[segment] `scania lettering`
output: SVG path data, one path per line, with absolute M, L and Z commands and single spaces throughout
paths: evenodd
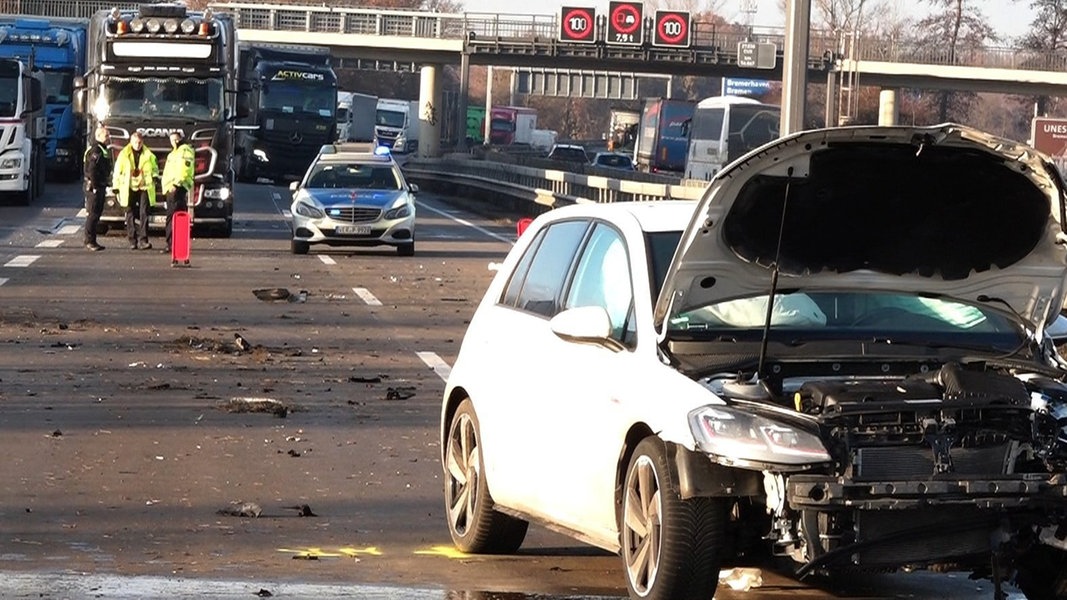
M 180 130 L 195 150 L 194 187 L 189 202 L 192 209 L 194 227 L 201 231 L 211 230 L 226 237 L 231 236 L 234 200 L 232 163 L 236 98 L 236 32 L 230 16 L 211 11 L 193 12 L 178 4 L 143 4 L 139 10 L 100 11 L 91 19 L 88 38 L 89 53 L 86 77 L 76 82 L 75 108 L 88 117 L 90 130 L 97 124 L 104 124 L 111 133 L 114 153 L 119 151 L 134 131 L 141 131 L 147 147 L 156 153 L 161 165 L 171 148 L 168 135 Z M 108 196 L 101 222 L 104 227 L 122 227 L 125 213 L 115 197 Z M 166 208 L 161 200 L 152 210 L 152 228 L 163 228 Z
M 241 181 L 255 181 L 261 179 L 288 181 L 300 180 L 322 146 L 333 142 L 336 136 L 337 84 L 329 49 L 312 46 L 240 43 L 239 56 L 240 87 L 247 102 L 247 118 L 240 120 L 237 135 L 238 144 L 237 175 Z
M 13 197 L 19 204 L 27 204 L 44 193 L 45 129 L 43 78 L 39 71 L 34 70 L 26 63 L 13 59 L 0 59 L 0 194 Z
M 80 177 L 82 156 L 85 146 L 85 127 L 72 111 L 72 90 L 74 77 L 85 72 L 86 36 L 86 23 L 80 20 L 59 18 L 0 17 L 0 58 L 14 58 L 28 63 L 32 57 L 34 68 L 41 71 L 44 88 L 47 133 L 46 150 L 46 167 L 49 175 L 69 179 Z

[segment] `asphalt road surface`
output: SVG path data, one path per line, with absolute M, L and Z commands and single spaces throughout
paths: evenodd
M 391 248 L 345 250 L 313 248 L 307 257 L 289 253 L 288 191 L 265 185 L 240 186 L 232 239 L 195 238 L 190 268 L 174 268 L 159 250 L 129 251 L 121 231 L 99 238 L 106 251 L 88 253 L 81 244 L 82 202 L 77 184 L 54 185 L 31 207 L 0 206 L 0 451 L 4 486 L 0 487 L 0 597 L 68 598 L 221 597 L 317 597 L 490 599 L 625 597 L 619 558 L 533 526 L 519 554 L 506 557 L 464 556 L 452 550 L 444 518 L 438 437 L 438 408 L 444 382 L 469 319 L 497 263 L 511 247 L 517 215 L 483 216 L 462 203 L 420 193 L 416 257 L 399 258 Z M 804 582 L 764 570 L 762 586 L 747 592 L 720 591 L 719 598 L 992 598 L 992 586 L 957 575 L 866 576 L 845 581 Z

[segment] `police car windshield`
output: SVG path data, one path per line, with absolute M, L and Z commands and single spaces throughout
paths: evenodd
M 265 88 L 261 95 L 261 106 L 267 110 L 276 110 L 285 113 L 308 113 L 324 117 L 333 117 L 336 110 L 336 89 L 323 84 L 313 84 L 298 82 L 281 82 L 273 81 Z
M 399 190 L 400 184 L 392 167 L 388 165 L 351 163 L 347 164 L 325 164 L 319 163 L 310 174 L 306 188 L 348 189 Z
M 108 103 L 109 117 L 116 118 L 166 117 L 212 121 L 222 120 L 223 85 L 220 79 L 165 79 L 143 78 L 112 78 L 105 84 Z

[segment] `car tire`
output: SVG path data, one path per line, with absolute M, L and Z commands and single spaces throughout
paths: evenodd
M 726 499 L 701 497 L 683 500 L 669 473 L 670 466 L 664 441 L 651 435 L 637 445 L 626 470 L 620 521 L 621 554 L 630 595 L 648 600 L 712 598 L 717 588 L 722 549 L 725 541 L 727 509 Z
M 448 425 L 445 453 L 445 495 L 448 526 L 454 545 L 463 552 L 483 554 L 512 554 L 522 545 L 529 523 L 494 510 L 483 469 L 479 423 L 470 399 L 465 399 L 459 406 Z
M 1067 597 L 1067 552 L 1043 545 L 1035 547 L 1021 557 L 1018 563 L 1014 582 L 1027 600 L 1061 600 Z
M 411 257 L 415 255 L 415 243 L 413 240 L 412 242 L 398 245 L 396 249 L 399 256 Z
M 291 250 L 293 254 L 300 255 L 304 255 L 308 254 L 310 247 L 309 243 L 296 240 L 291 240 Z

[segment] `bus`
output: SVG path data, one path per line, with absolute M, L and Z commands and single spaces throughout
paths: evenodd
M 685 170 L 686 179 L 710 180 L 726 165 L 752 150 L 779 137 L 780 110 L 778 106 L 762 103 L 750 98 L 739 96 L 715 96 L 700 101 L 696 106 L 688 131 L 689 139 Z

